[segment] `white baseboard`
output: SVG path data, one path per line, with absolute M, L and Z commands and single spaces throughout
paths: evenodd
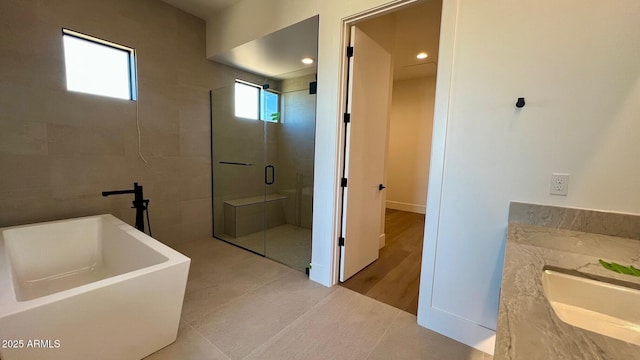
M 426 205 L 413 204 L 401 202 L 399 202 L 387 200 L 386 203 L 386 208 L 397 210 L 405 211 L 423 214 L 426 214 Z
M 491 355 L 494 355 L 494 350 L 496 338 L 496 334 L 495 330 L 489 329 L 465 319 L 435 308 L 428 307 L 419 309 L 417 320 L 418 324 L 431 330 Z
M 384 233 L 379 236 L 379 249 L 383 248 L 386 244 L 386 234 Z

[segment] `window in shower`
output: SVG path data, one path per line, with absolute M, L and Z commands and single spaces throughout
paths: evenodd
M 260 87 L 243 82 L 235 81 L 235 116 L 237 117 L 257 120 L 259 112 L 260 91 Z
M 280 102 L 279 98 L 280 98 L 279 94 L 275 92 L 267 90 L 261 90 L 261 120 L 265 121 L 274 122 L 278 122 L 280 119 L 280 111 L 279 106 Z
M 273 91 L 264 89 L 260 86 L 242 81 L 236 79 L 235 86 L 235 116 L 242 118 L 272 122 L 278 122 L 280 119 L 280 95 Z
M 117 98 L 131 100 L 136 100 L 135 50 L 131 48 L 66 29 L 62 29 L 67 89 L 72 91 Z

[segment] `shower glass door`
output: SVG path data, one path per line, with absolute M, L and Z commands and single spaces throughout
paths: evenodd
M 272 168 L 268 167 L 267 142 L 267 128 L 265 123 L 256 119 L 259 108 L 259 88 L 241 83 L 235 83 L 211 91 L 211 110 L 212 147 L 213 233 L 215 237 L 259 254 L 265 255 L 266 204 L 265 203 L 267 182 L 272 181 L 267 177 L 273 177 Z
M 215 237 L 277 261 L 304 272 L 311 260 L 311 237 L 314 147 L 315 131 L 315 95 L 310 93 L 310 83 L 315 82 L 315 74 L 293 77 L 284 76 L 273 79 L 262 79 L 261 86 L 240 81 L 211 91 L 212 131 L 213 231 Z
M 315 74 L 302 75 L 298 74 L 283 74 L 279 77 L 279 113 L 278 122 L 270 124 L 269 131 L 275 132 L 275 143 L 268 147 L 277 165 L 276 181 L 269 189 L 270 194 L 276 194 L 281 200 L 275 200 L 268 210 L 276 211 L 284 217 L 276 227 L 268 223 L 265 233 L 265 248 L 266 256 L 300 271 L 305 271 L 311 260 L 311 244 L 312 210 L 316 98 L 315 91 L 310 91 L 311 84 L 315 82 Z

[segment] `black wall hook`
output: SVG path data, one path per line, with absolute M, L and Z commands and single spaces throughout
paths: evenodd
M 521 108 L 525 106 L 525 98 L 521 97 L 517 99 L 516 106 L 517 108 Z

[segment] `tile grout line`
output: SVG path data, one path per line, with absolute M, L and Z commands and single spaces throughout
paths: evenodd
M 246 355 L 243 359 L 247 359 L 254 353 L 264 346 L 264 345 L 277 338 L 281 337 L 280 335 L 291 327 L 300 322 L 302 318 L 306 317 L 307 315 L 326 302 L 325 300 L 334 294 L 335 292 L 335 287 L 331 287 L 334 289 L 330 291 L 327 295 L 317 301 L 313 306 L 293 320 L 283 328 L 275 334 L 260 345 L 253 349 L 250 353 Z
M 212 346 L 222 354 L 229 360 L 231 360 L 231 358 L 223 351 L 212 342 L 200 333 L 200 332 L 187 322 L 185 320 L 185 324 L 192 330 L 201 338 L 211 345 Z
M 253 292 L 284 277 L 289 273 L 294 273 L 294 270 L 286 269 L 287 271 L 273 279 L 262 284 L 253 289 L 249 290 L 242 294 L 226 302 L 215 307 L 208 311 L 201 317 L 206 316 L 214 312 L 222 307 L 242 298 L 248 296 L 248 294 Z M 218 347 L 211 341 L 202 333 L 188 321 L 184 322 L 199 335 L 198 336 L 203 338 L 217 349 L 223 354 L 227 357 L 227 359 L 231 360 L 227 353 Z M 270 339 L 266 340 L 269 341 Z
M 203 317 L 212 313 L 224 306 L 228 305 L 234 301 L 241 299 L 247 296 L 248 294 L 258 290 L 265 286 L 270 284 L 278 280 L 288 274 L 285 271 L 284 273 L 269 281 L 263 282 L 265 283 L 260 284 L 256 287 L 246 291 L 243 293 L 220 304 L 219 304 L 205 312 L 201 317 Z M 192 327 L 194 326 L 189 321 L 184 321 Z M 286 269 L 289 270 L 291 269 Z M 290 270 L 293 271 L 295 270 Z
M 402 312 L 402 310 L 396 308 L 397 312 L 397 313 L 394 318 L 389 324 L 387 328 L 385 330 L 380 336 L 376 342 L 371 348 L 365 359 L 369 359 L 384 337 L 389 331 L 393 324 L 395 323 Z
M 283 273 L 277 276 L 273 279 L 265 282 L 254 288 L 243 293 L 242 294 L 214 307 L 205 313 L 203 316 L 209 315 L 222 307 L 247 296 L 251 293 L 272 283 L 281 279 L 289 274 L 294 274 L 294 270 L 288 269 L 288 268 Z M 227 353 L 218 347 L 188 321 L 184 320 L 185 324 L 198 334 L 198 336 L 206 340 L 210 344 L 220 351 L 220 353 L 224 354 L 227 359 L 231 360 Z

